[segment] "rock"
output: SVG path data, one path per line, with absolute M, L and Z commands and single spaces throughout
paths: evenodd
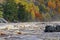
M 17 30 L 17 31 L 14 32 L 17 34 L 22 34 L 22 32 L 21 32 Z
M 17 32 L 17 34 L 23 34 L 21 32 Z
M 47 25 L 45 28 L 44 32 L 55 32 L 56 30 L 57 29 L 53 26 Z
M 7 35 L 3 32 L 0 32 L 0 36 L 5 35 Z
M 56 32 L 60 32 L 60 25 L 56 25 Z

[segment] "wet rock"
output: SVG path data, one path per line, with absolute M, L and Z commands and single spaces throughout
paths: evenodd
M 1 32 L 0 30 L 0 36 L 5 35 L 6 35 L 5 32 Z
M 57 29 L 53 26 L 49 25 L 48 24 L 45 28 L 44 32 L 55 32 L 56 30 Z
M 60 32 L 60 25 L 56 25 L 56 32 Z
M 23 34 L 21 32 L 17 32 L 17 34 Z
M 22 32 L 21 32 L 17 30 L 17 31 L 14 32 L 17 34 L 22 34 Z

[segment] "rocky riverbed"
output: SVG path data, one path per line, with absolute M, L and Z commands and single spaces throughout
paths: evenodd
M 47 24 L 42 23 L 44 24 L 39 23 L 37 24 L 34 26 L 34 25 L 30 27 L 29 25 L 29 27 L 25 26 L 27 27 L 23 26 L 25 27 L 20 27 L 20 29 L 11 29 L 9 30 L 5 29 L 1 29 L 0 32 L 0 40 L 60 40 L 60 32 L 53 32 L 49 33 L 51 32 L 47 33 L 49 32 L 45 33 L 44 30 L 45 25 L 47 25 Z M 53 24 L 48 24 L 48 25 L 52 25 Z M 32 22 L 32 24 L 33 24 L 33 23 Z M 26 23 L 26 25 L 27 25 L 27 24 Z M 37 25 L 39 26 L 36 26 Z

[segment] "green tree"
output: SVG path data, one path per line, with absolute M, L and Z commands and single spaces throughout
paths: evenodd
M 20 3 L 18 5 L 18 18 L 20 22 L 22 22 L 31 21 L 28 19 L 31 19 L 31 17 L 30 13 L 29 13 L 25 10 L 25 6 Z
M 14 0 L 13 1 L 11 0 L 6 0 L 6 3 L 4 3 L 4 12 L 3 17 L 7 20 L 13 22 L 11 21 L 17 20 L 18 20 L 17 14 L 18 16 L 17 11 L 18 11 L 16 3 L 15 4 Z
M 3 18 L 3 13 L 4 12 L 0 11 L 0 18 Z
M 3 4 L 0 4 L 0 18 L 3 18 Z

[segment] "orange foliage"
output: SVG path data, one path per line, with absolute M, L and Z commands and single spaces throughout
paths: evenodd
M 58 1 L 57 6 L 60 7 L 60 2 L 59 3 Z
M 48 2 L 48 6 L 54 9 L 56 8 L 56 4 L 54 2 L 50 1 Z
M 54 2 L 52 5 L 53 10 L 54 9 L 56 8 L 56 4 Z
M 43 17 L 41 13 L 39 19 L 42 20 L 43 20 Z
M 35 13 L 35 16 L 38 17 L 41 15 L 39 13 Z
M 49 8 L 50 6 L 51 8 L 52 3 L 50 0 L 48 3 Z
M 59 2 L 59 0 L 56 0 L 56 2 Z
M 60 1 L 58 0 L 56 0 L 57 7 L 60 7 Z
M 38 20 L 43 20 L 43 17 L 41 13 L 40 15 L 40 13 L 35 11 L 35 14 L 36 18 L 40 19 Z

